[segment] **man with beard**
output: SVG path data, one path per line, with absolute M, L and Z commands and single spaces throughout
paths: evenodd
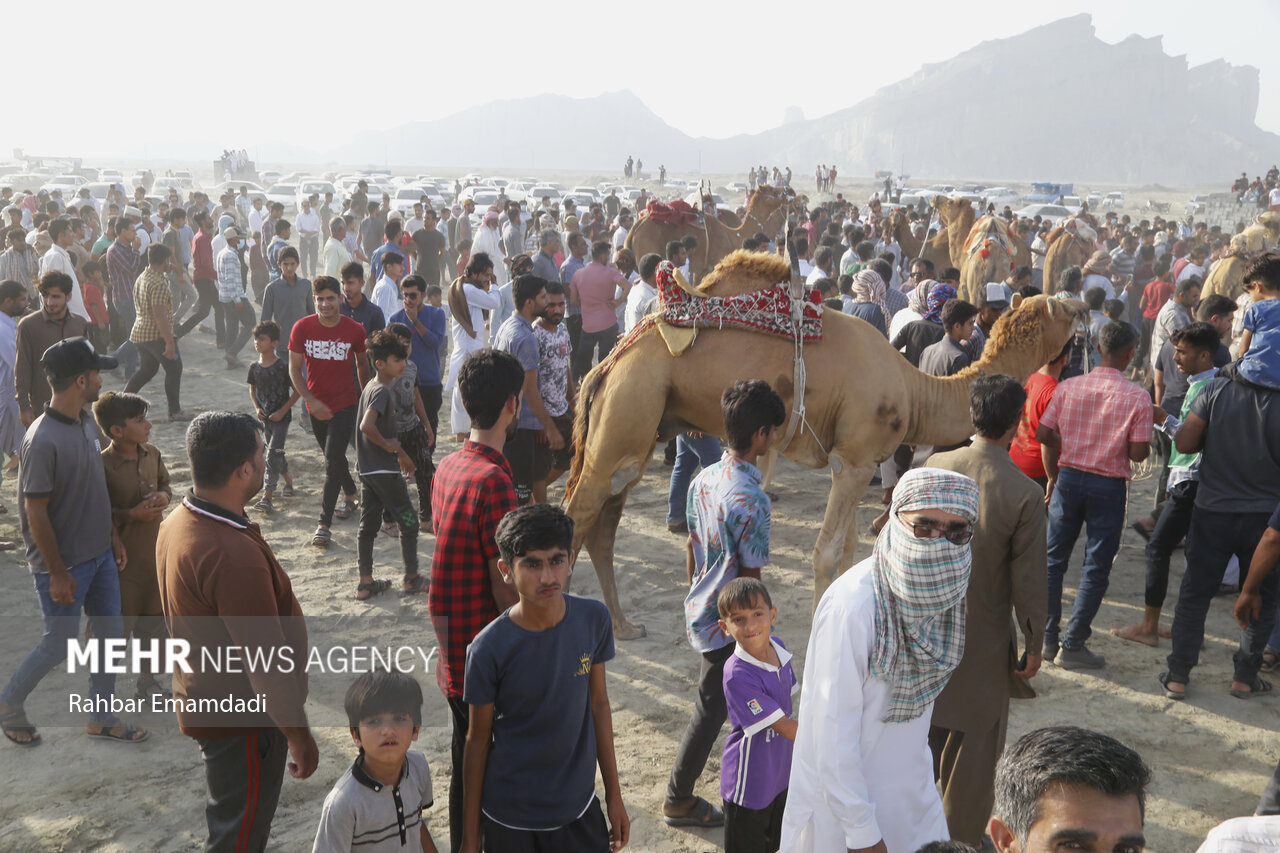
M 540 350 L 533 323 L 542 316 L 547 303 L 545 280 L 533 275 L 520 275 L 513 284 L 512 291 L 515 310 L 503 323 L 494 337 L 494 348 L 509 352 L 519 360 L 524 371 L 523 398 L 515 432 L 506 443 L 504 453 L 511 467 L 518 505 L 528 504 L 532 498 L 535 475 L 536 444 L 547 441 L 553 451 L 563 449 L 565 442 L 542 398 L 539 385 Z
M 546 285 L 546 308 L 533 326 L 539 349 L 538 392 L 556 429 L 563 437 L 563 446 L 554 450 L 549 440 L 539 439 L 535 446 L 535 466 L 533 490 L 533 502 L 545 504 L 547 486 L 555 481 L 569 469 L 573 454 L 573 413 L 576 391 L 571 372 L 571 344 L 568 330 L 563 321 L 566 310 L 567 295 L 561 282 L 551 280 Z
M 438 221 L 436 211 L 428 205 L 423 211 L 421 227 L 413 233 L 412 238 L 417 255 L 414 272 L 422 277 L 427 286 L 441 284 L 442 280 L 447 280 L 447 275 L 442 279 L 442 272 L 447 270 L 446 261 L 447 238 L 438 228 Z
M 51 390 L 40 364 L 41 355 L 51 346 L 65 339 L 84 336 L 88 326 L 87 321 L 69 312 L 68 301 L 74 287 L 72 279 L 62 272 L 49 272 L 41 277 L 38 288 L 42 303 L 41 310 L 25 317 L 18 323 L 15 385 L 21 418 L 24 425 L 29 426 L 44 409 L 51 396 Z

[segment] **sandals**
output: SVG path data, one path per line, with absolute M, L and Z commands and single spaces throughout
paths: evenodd
M 399 538 L 400 532 L 398 525 L 392 521 L 382 526 L 382 532 L 395 538 Z
M 358 591 L 356 600 L 361 601 L 367 601 L 387 591 L 391 586 L 391 581 L 384 579 L 379 579 L 371 582 L 358 584 Z M 361 597 L 360 593 L 367 593 L 367 595 Z
M 694 803 L 685 814 L 678 816 L 670 816 L 664 815 L 663 819 L 666 825 L 673 827 L 701 827 L 705 828 L 722 826 L 724 822 L 724 815 L 720 810 L 701 797 L 696 797 Z
M 1271 682 L 1255 677 L 1250 690 L 1240 690 L 1233 687 L 1229 690 L 1231 696 L 1241 699 L 1251 699 L 1268 694 L 1272 691 L 1273 687 Z
M 427 578 L 419 573 L 405 576 L 402 585 L 402 594 L 407 595 L 421 594 L 428 591 L 429 585 Z
M 1157 677 L 1164 690 L 1164 694 L 1166 698 L 1176 701 L 1181 701 L 1186 699 L 1186 683 L 1173 680 L 1168 672 L 1163 672 Z M 1170 684 L 1181 684 L 1184 688 L 1184 692 L 1179 692 L 1175 691 L 1170 688 Z
M 340 520 L 345 520 L 351 517 L 356 508 L 356 503 L 349 499 L 345 499 L 335 507 L 334 516 Z
M 1267 672 L 1276 671 L 1278 663 L 1280 665 L 1280 653 L 1268 648 L 1262 655 L 1262 662 L 1260 666 L 1260 671 Z
M 289 498 L 294 497 L 296 493 L 292 484 L 286 484 L 280 493 L 281 496 Z
M 136 728 L 132 725 L 116 720 L 109 725 L 97 732 L 86 733 L 90 739 L 112 741 L 130 744 L 136 744 L 148 740 L 151 733 L 143 729 Z M 113 731 L 116 725 L 124 725 L 124 730 L 118 734 Z
M 332 535 L 330 529 L 323 527 L 317 527 L 312 540 L 312 545 L 321 548 L 328 548 L 332 539 Z
M 20 708 L 0 716 L 0 728 L 5 738 L 19 747 L 28 748 L 39 746 L 43 741 L 35 726 L 26 719 L 24 710 Z M 14 736 L 18 734 L 24 734 L 29 736 L 28 740 L 19 740 Z

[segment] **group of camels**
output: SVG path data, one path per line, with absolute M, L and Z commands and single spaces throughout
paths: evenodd
M 997 321 L 980 362 L 949 378 L 934 378 L 912 367 L 872 325 L 841 312 L 824 312 L 823 340 L 804 344 L 803 353 L 808 379 L 804 392 L 804 422 L 779 452 L 802 467 L 831 469 L 829 498 L 813 554 L 815 604 L 839 571 L 853 564 L 857 540 L 856 509 L 876 467 L 902 444 L 945 445 L 961 442 L 973 432 L 969 407 L 970 382 L 981 375 L 1001 373 L 1022 381 L 1060 351 L 1087 309 L 1078 301 L 1035 296 Z M 788 338 L 730 328 L 700 330 L 693 344 L 678 357 L 671 354 L 657 326 L 642 325 L 583 379 L 575 423 L 575 456 L 566 492 L 566 509 L 576 524 L 575 549 L 585 545 L 596 570 L 618 639 L 642 637 L 645 629 L 628 621 L 623 611 L 614 574 L 614 542 L 628 492 L 639 482 L 651 460 L 657 443 L 689 430 L 724 437 L 719 398 L 726 387 L 741 380 L 763 379 L 779 392 L 793 417 L 795 346 Z M 698 289 L 702 293 L 741 293 L 774 286 L 791 278 L 789 262 L 777 256 L 739 251 L 726 257 Z M 778 434 L 793 435 L 785 423 Z

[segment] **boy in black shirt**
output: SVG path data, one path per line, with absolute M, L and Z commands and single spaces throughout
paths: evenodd
M 252 331 L 258 360 L 250 365 L 247 376 L 251 397 L 257 416 L 262 423 L 267 451 L 267 470 L 263 495 L 253 508 L 268 515 L 274 511 L 273 499 L 278 480 L 283 478 L 285 485 L 282 495 L 290 498 L 294 494 L 292 477 L 289 473 L 284 447 L 292 417 L 292 406 L 300 399 L 290 380 L 287 361 L 278 357 L 277 352 L 280 336 L 280 326 L 274 322 L 268 321 L 257 324 Z

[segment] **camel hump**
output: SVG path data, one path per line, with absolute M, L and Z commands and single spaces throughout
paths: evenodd
M 790 281 L 791 269 L 788 261 L 776 255 L 742 250 L 738 250 L 731 253 L 718 263 L 714 270 L 703 279 L 696 289 L 698 296 L 729 296 L 753 292 L 777 286 Z

